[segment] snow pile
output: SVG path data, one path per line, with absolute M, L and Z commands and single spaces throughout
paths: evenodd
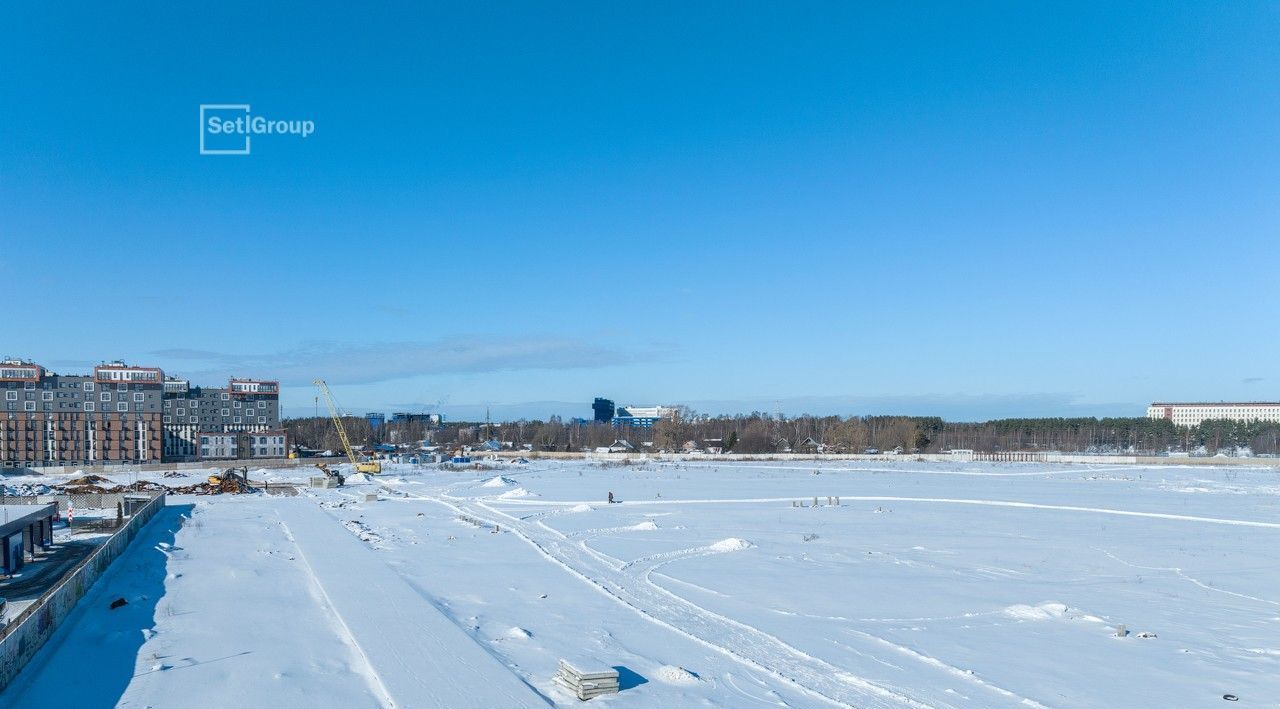
M 749 549 L 752 545 L 749 541 L 738 538 L 727 538 L 710 545 L 708 549 L 712 551 L 721 552 L 728 552 Z
M 19 485 L 7 486 L 0 486 L 0 491 L 6 496 L 32 496 L 49 494 L 53 491 L 47 485 L 41 484 L 24 483 Z
M 666 665 L 659 668 L 655 674 L 656 679 L 667 684 L 682 686 L 689 686 L 698 684 L 700 680 L 692 673 L 682 667 Z
M 515 485 L 516 481 L 504 476 L 496 476 L 484 482 L 481 486 L 487 488 L 494 488 L 505 487 L 511 485 Z
M 585 503 L 581 503 L 570 508 L 565 511 L 568 513 L 578 513 L 589 512 L 593 509 L 590 505 Z
M 532 634 L 527 630 L 517 626 L 511 628 L 505 633 L 506 637 L 513 639 L 522 640 L 530 638 Z
M 504 498 L 515 498 L 534 497 L 538 496 L 536 493 L 532 493 L 524 488 L 523 487 L 519 487 L 500 494 L 499 497 Z
M 382 537 L 370 529 L 369 526 L 357 520 L 345 520 L 342 524 L 363 541 L 371 545 L 376 545 L 383 541 Z
M 651 520 L 646 520 L 642 522 L 628 527 L 628 529 L 638 531 L 646 531 L 657 530 L 658 528 L 657 524 Z
M 1046 602 L 1036 606 L 1017 604 L 1006 607 L 1003 611 L 1007 616 L 1017 620 L 1038 621 L 1060 618 L 1066 614 L 1067 605 L 1056 602 Z
M 367 473 L 356 473 L 356 474 L 346 477 L 346 483 L 374 483 L 376 479 Z

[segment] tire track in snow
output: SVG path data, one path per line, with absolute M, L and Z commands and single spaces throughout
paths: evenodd
M 725 464 L 664 462 L 658 461 L 659 465 L 687 468 L 704 468 L 725 466 L 749 469 L 778 470 L 804 472 L 816 469 L 824 473 L 831 472 L 905 473 L 912 474 L 987 477 L 1033 477 L 1072 474 L 1127 471 L 1135 470 L 1134 466 L 1089 467 L 1069 469 L 1054 469 L 1034 471 L 1004 472 L 993 472 L 958 470 L 873 467 L 842 467 L 762 465 L 753 465 L 733 466 Z
M 1280 529 L 1280 522 L 1269 522 L 1165 513 L 1065 505 L 1046 504 L 1014 501 L 956 498 L 838 495 L 841 501 L 888 502 L 951 504 L 1076 512 L 1237 526 L 1274 529 Z M 708 504 L 757 504 L 787 502 L 809 499 L 804 495 L 784 497 L 731 499 L 639 500 L 626 500 L 615 504 L 628 505 L 685 505 Z M 588 503 L 577 501 L 557 501 L 543 500 L 529 501 L 509 499 L 492 500 L 503 505 L 552 506 L 562 506 Z
M 520 537 L 547 558 L 600 591 L 649 620 L 755 668 L 791 683 L 800 690 L 830 703 L 869 709 L 886 709 L 890 707 L 929 707 L 933 705 L 859 677 L 803 652 L 758 629 L 715 613 L 650 584 L 640 584 L 586 549 L 572 543 L 561 533 L 542 531 L 518 518 L 474 500 L 421 495 L 417 497 L 502 526 Z M 493 520 L 492 515 L 501 516 L 505 521 Z
M 365 679 L 373 694 L 384 707 L 393 708 L 395 704 L 381 677 L 374 668 L 364 649 L 337 610 L 311 564 L 287 524 L 276 511 L 277 521 L 284 535 L 293 546 L 296 559 L 300 560 L 310 583 L 312 592 L 324 607 L 330 619 L 332 629 L 349 647 L 362 665 L 357 671 Z
M 1276 606 L 1280 606 L 1279 602 L 1219 588 L 1205 583 L 1185 573 L 1178 567 L 1161 567 L 1147 566 L 1131 563 L 1104 549 L 1093 548 L 1119 563 L 1129 567 L 1141 570 L 1165 572 L 1171 572 L 1180 578 L 1207 591 L 1211 591 L 1261 603 Z
M 847 629 L 848 633 L 868 643 L 906 656 L 942 675 L 941 681 L 925 682 L 931 686 L 946 686 L 946 679 L 957 679 L 993 693 L 1010 702 L 1038 709 L 1046 709 L 1044 705 L 987 681 L 967 671 L 907 647 L 861 630 Z M 710 545 L 648 555 L 624 564 L 619 570 L 678 600 L 689 602 L 651 580 L 651 575 L 663 566 L 678 561 L 724 553 L 726 549 Z M 842 643 L 846 649 L 861 656 L 878 659 L 874 648 L 858 648 Z M 918 667 L 909 671 L 915 681 L 921 673 Z

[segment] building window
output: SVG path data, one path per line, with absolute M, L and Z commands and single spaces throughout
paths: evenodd
M 24 385 L 24 389 L 27 390 L 35 390 L 35 383 L 33 382 L 25 382 Z
M 128 412 L 128 404 L 124 402 L 117 402 L 117 412 Z
M 143 402 L 146 396 L 142 393 L 134 393 L 133 398 L 134 402 Z
M 221 413 L 220 415 L 224 417 L 230 416 L 230 410 L 225 408 L 221 409 Z
M 163 423 L 166 424 L 171 424 L 172 422 L 172 417 L 167 415 L 163 417 Z
M 24 410 L 30 412 L 35 411 L 35 401 L 25 401 L 24 404 Z
M 186 410 L 182 408 L 180 408 L 176 410 L 176 415 L 179 416 L 185 416 L 186 414 Z
M 265 424 L 266 422 L 266 417 L 264 416 L 259 416 L 258 419 L 258 423 L 261 424 Z
M 242 423 L 241 422 L 241 416 L 237 416 L 233 418 L 233 423 L 238 424 Z
M 189 419 L 190 423 L 194 424 L 198 423 L 198 417 L 196 416 L 191 416 Z
M 117 391 L 124 392 L 128 391 L 128 383 L 117 383 Z
M 111 397 L 110 393 L 104 391 L 100 395 L 100 400 L 103 402 L 109 402 Z
M 220 399 L 225 401 L 229 399 L 229 394 L 224 392 L 220 394 Z
M 90 381 L 85 381 L 83 385 L 84 391 L 94 391 L 94 382 Z
M 6 400 L 11 401 L 16 401 L 18 397 L 17 391 L 6 391 Z
M 52 392 L 47 391 L 42 393 L 42 400 L 47 401 L 52 401 L 54 397 Z
M 95 409 L 95 403 L 91 401 L 85 401 L 84 404 L 84 411 L 89 412 L 93 412 Z

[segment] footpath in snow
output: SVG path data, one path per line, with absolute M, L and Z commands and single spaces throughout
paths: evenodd
M 537 522 L 530 522 L 505 513 L 481 502 L 454 497 L 424 497 L 477 518 L 488 520 L 517 534 L 545 557 L 646 618 L 791 683 L 820 701 L 859 707 L 907 707 L 946 706 L 950 704 L 932 688 L 947 685 L 932 676 L 952 669 L 927 666 L 914 668 L 916 682 L 928 677 L 922 688 L 911 688 L 909 676 L 901 686 L 881 685 L 807 653 L 759 629 L 711 611 L 653 584 L 648 577 L 655 569 L 673 561 L 743 551 L 751 546 L 746 541 L 729 538 L 713 544 L 679 551 L 652 555 L 618 567 L 583 544 L 573 544 L 565 535 Z M 970 688 L 985 706 L 1031 705 L 1035 704 L 995 686 L 980 683 Z
M 274 511 L 275 499 L 197 500 L 172 498 L 84 597 L 48 643 L 0 697 L 0 707 L 149 707 L 153 708 L 295 706 L 385 707 L 388 703 L 377 688 L 372 671 L 343 632 Z M 127 601 L 125 606 L 110 608 L 115 599 Z
M 84 598 L 51 640 L 0 697 L 0 707 L 136 707 L 184 709 L 188 707 L 545 707 L 548 702 L 408 585 L 380 557 L 310 499 L 268 497 L 194 500 L 170 497 L 170 506 L 159 514 Z M 119 597 L 127 603 L 118 609 L 109 607 Z
M 309 499 L 279 499 L 278 512 L 287 532 L 298 546 L 324 594 L 377 677 L 394 707 L 451 707 L 480 706 L 513 708 L 545 706 L 549 703 L 416 591 L 362 542 Z

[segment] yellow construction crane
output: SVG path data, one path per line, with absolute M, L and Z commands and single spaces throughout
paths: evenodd
M 319 388 L 325 399 L 336 428 L 344 450 L 356 472 L 363 473 L 379 474 L 381 470 L 380 462 L 376 460 L 359 461 L 352 447 L 342 422 L 340 413 L 325 381 L 317 378 L 313 383 Z

